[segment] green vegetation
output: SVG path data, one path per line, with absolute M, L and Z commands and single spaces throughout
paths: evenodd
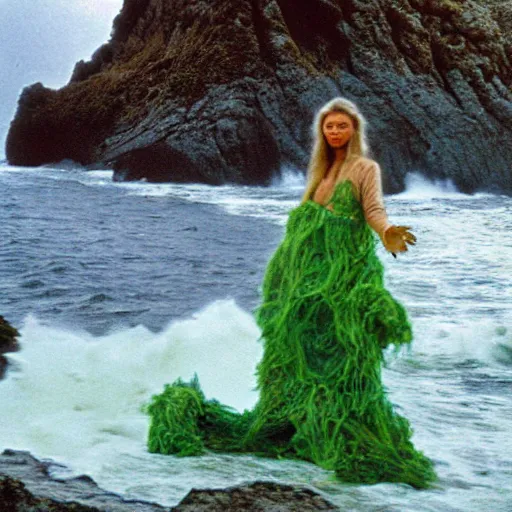
M 310 201 L 291 212 L 285 238 L 269 264 L 263 286 L 263 302 L 257 315 L 264 342 L 264 356 L 258 367 L 259 402 L 253 410 L 239 414 L 213 400 L 206 400 L 196 379 L 189 385 L 180 381 L 166 387 L 162 394 L 154 397 L 148 408 L 151 420 L 148 444 L 150 451 L 181 456 L 202 454 L 206 449 L 218 451 L 247 452 L 270 457 L 289 457 L 307 460 L 334 471 L 342 481 L 359 483 L 402 482 L 419 488 L 428 487 L 435 477 L 431 462 L 413 447 L 410 438 L 412 433 L 408 421 L 396 413 L 387 398 L 381 379 L 382 350 L 391 344 L 397 347 L 411 342 L 411 330 L 404 308 L 383 288 L 383 268 L 375 254 L 373 235 L 353 194 L 350 181 L 336 187 L 332 212 Z

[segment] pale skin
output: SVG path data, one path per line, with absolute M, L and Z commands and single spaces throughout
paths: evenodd
M 346 158 L 348 144 L 354 133 L 355 129 L 354 123 L 352 119 L 349 115 L 339 112 L 334 112 L 327 115 L 324 120 L 322 126 L 322 131 L 326 141 L 334 154 L 334 158 L 332 163 L 314 193 L 312 199 L 316 202 L 325 206 L 332 195 L 335 186 L 338 180 L 339 171 Z M 410 232 L 410 228 L 406 226 L 396 226 L 392 225 L 386 229 L 382 238 L 385 248 L 390 252 L 394 253 L 407 251 L 407 244 L 414 245 L 416 241 L 416 237 Z

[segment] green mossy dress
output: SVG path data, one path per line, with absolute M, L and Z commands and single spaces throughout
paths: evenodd
M 262 456 L 300 458 L 334 471 L 342 481 L 357 483 L 402 482 L 419 488 L 428 487 L 435 477 L 431 461 L 414 448 L 410 440 L 412 432 L 407 420 L 396 413 L 387 398 L 381 379 L 382 350 L 390 344 L 397 346 L 411 342 L 411 329 L 405 310 L 383 287 L 383 268 L 375 253 L 375 236 L 365 221 L 361 206 L 354 196 L 352 183 L 347 180 L 336 186 L 328 209 L 312 201 L 305 202 L 290 213 L 285 237 L 268 265 L 263 285 L 263 302 L 257 312 L 257 321 L 262 330 L 264 353 L 257 370 L 260 398 L 254 409 L 240 414 L 213 400 L 206 400 L 197 381 L 167 385 L 163 393 L 154 397 L 148 408 L 151 419 L 148 445 L 151 452 L 180 455 L 198 455 L 207 450 L 255 453 Z

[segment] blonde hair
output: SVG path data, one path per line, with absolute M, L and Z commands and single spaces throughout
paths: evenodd
M 362 156 L 366 156 L 368 149 L 365 132 L 366 123 L 364 118 L 354 103 L 344 98 L 337 97 L 325 104 L 316 114 L 312 127 L 314 141 L 310 161 L 308 167 L 308 176 L 305 191 L 302 200 L 303 203 L 310 199 L 322 179 L 332 163 L 334 158 L 334 153 L 327 143 L 323 134 L 323 124 L 326 117 L 332 113 L 342 113 L 348 115 L 354 123 L 354 133 L 347 147 L 347 155 L 341 167 L 342 169 L 351 159 Z

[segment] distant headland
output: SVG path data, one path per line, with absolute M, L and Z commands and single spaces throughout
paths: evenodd
M 267 184 L 283 165 L 306 167 L 310 141 L 309 131 L 314 111 L 329 98 L 342 95 L 356 101 L 368 120 L 372 154 L 383 165 L 387 193 L 403 190 L 405 173 L 415 170 L 433 179 L 450 178 L 462 192 L 489 190 L 512 194 L 512 1 L 480 0 L 310 0 L 298 6 L 294 0 L 196 0 L 126 0 L 114 22 L 111 40 L 96 51 L 90 62 L 79 61 L 67 86 L 53 91 L 38 83 L 24 89 L 6 141 L 6 157 L 11 164 L 33 166 L 70 159 L 84 165 L 113 167 L 114 179 L 185 182 Z

